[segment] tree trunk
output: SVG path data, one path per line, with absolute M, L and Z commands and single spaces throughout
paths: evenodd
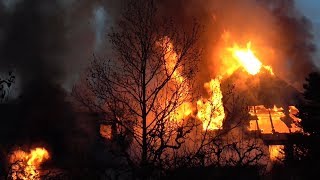
M 146 165 L 147 161 L 147 113 L 146 90 L 146 68 L 145 63 L 146 65 L 146 60 L 143 60 L 141 64 L 142 78 L 142 115 L 142 152 L 141 162 L 142 166 Z

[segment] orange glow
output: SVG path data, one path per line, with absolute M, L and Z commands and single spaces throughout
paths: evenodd
M 219 78 L 215 78 L 217 79 L 212 79 L 209 83 L 205 83 L 204 87 L 205 87 L 207 91 L 207 92 L 212 96 L 208 99 L 201 98 L 201 99 L 197 101 L 197 107 L 198 111 L 197 116 L 203 123 L 203 129 L 206 130 L 213 130 L 220 129 L 222 128 L 224 117 L 225 119 L 225 114 L 222 99 L 222 93 L 220 87 L 220 82 Z
M 101 124 L 100 127 L 100 135 L 105 138 L 107 139 L 111 139 L 112 138 L 112 134 L 111 125 L 107 125 Z
M 12 165 L 11 169 L 12 171 L 13 172 L 9 175 L 14 179 L 26 179 L 24 180 L 33 179 L 40 179 L 39 176 L 39 172 L 37 171 L 40 167 L 42 163 L 50 158 L 48 151 L 44 148 L 35 148 L 30 151 L 30 153 L 20 150 L 15 151 L 11 154 L 9 158 L 9 161 Z
M 175 122 L 181 122 L 181 120 L 182 120 L 189 116 L 192 112 L 193 111 L 192 104 L 188 102 L 186 102 L 182 104 L 175 109 L 170 115 L 170 120 L 174 121 Z
M 284 150 L 283 152 L 284 146 L 285 145 L 269 145 L 269 152 L 270 156 L 269 156 L 271 161 L 280 161 L 284 159 L 285 157 Z

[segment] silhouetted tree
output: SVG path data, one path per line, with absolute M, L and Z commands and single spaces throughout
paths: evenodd
M 312 72 L 314 73 L 310 73 L 306 79 L 307 83 L 303 85 L 305 91 L 304 91 L 303 95 L 305 99 L 305 100 L 299 107 L 299 116 L 302 120 L 301 124 L 305 132 L 307 132 L 313 135 L 319 136 L 320 134 L 320 76 L 319 72 Z
M 118 23 L 109 35 L 111 45 L 114 51 L 113 58 L 110 60 L 100 59 L 95 57 L 90 66 L 86 83 L 88 94 L 92 94 L 90 98 L 82 98 L 82 102 L 92 109 L 108 114 L 113 130 L 124 129 L 132 138 L 131 148 L 121 151 L 127 159 L 129 163 L 142 167 L 149 167 L 149 165 L 161 167 L 163 162 L 164 154 L 168 149 L 178 149 L 184 141 L 183 139 L 192 127 L 188 122 L 179 124 L 173 120 L 174 113 L 183 103 L 191 100 L 192 96 L 191 91 L 192 82 L 196 71 L 197 63 L 200 54 L 197 45 L 199 26 L 196 22 L 188 29 L 178 28 L 171 18 L 163 17 L 157 12 L 158 1 L 152 0 L 128 0 Z M 150 170 L 142 169 L 141 174 L 150 174 Z
M 226 141 L 229 132 L 241 125 L 243 120 L 248 117 L 248 110 L 246 104 L 239 97 L 231 96 L 224 98 L 227 103 L 216 105 L 215 100 L 208 100 L 210 107 L 210 117 L 215 117 L 215 113 L 224 106 L 227 115 L 225 121 L 229 123 L 222 129 L 211 130 L 202 126 L 201 120 L 213 121 L 213 118 L 199 120 L 196 110 L 186 109 L 194 112 L 185 117 L 180 113 L 184 113 L 180 108 L 191 108 L 186 103 L 195 103 L 194 96 L 193 82 L 200 53 L 197 45 L 199 26 L 196 22 L 188 28 L 180 28 L 169 18 L 159 15 L 157 10 L 158 0 L 129 0 L 123 13 L 117 25 L 109 35 L 110 41 L 114 54 L 110 60 L 101 59 L 95 56 L 87 72 L 85 81 L 74 88 L 73 93 L 77 100 L 91 111 L 105 113 L 107 124 L 111 125 L 111 141 L 110 145 L 112 153 L 121 158 L 118 162 L 123 162 L 124 167 L 129 166 L 134 178 L 162 177 L 161 173 L 178 168 L 200 167 L 225 165 L 236 166 L 252 165 L 259 161 L 263 155 L 260 145 L 240 138 L 233 141 Z M 213 96 L 217 93 L 213 90 L 207 94 Z M 121 169 L 124 175 L 126 170 Z
M 280 166 L 276 168 L 274 174 L 275 178 L 280 178 L 275 176 L 281 176 L 281 178 L 292 178 L 292 177 L 306 179 L 310 179 L 318 175 L 319 164 L 320 156 L 319 152 L 320 152 L 319 144 L 320 126 L 320 76 L 319 72 L 311 72 L 306 79 L 306 83 L 303 85 L 304 91 L 302 95 L 304 97 L 298 105 L 299 112 L 298 117 L 302 119 L 300 125 L 303 129 L 303 131 L 308 134 L 302 138 L 302 142 L 288 146 L 284 150 L 286 154 L 284 162 L 284 166 Z

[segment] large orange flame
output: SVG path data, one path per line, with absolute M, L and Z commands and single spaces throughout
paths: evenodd
M 220 87 L 220 82 L 219 78 L 215 78 L 217 79 L 212 79 L 210 82 L 205 84 L 205 87 L 208 92 L 211 96 L 208 100 L 203 98 L 197 101 L 197 107 L 198 111 L 197 116 L 203 123 L 203 129 L 206 130 L 212 130 L 221 129 L 222 127 L 223 121 L 225 117 L 224 109 L 222 99 L 222 93 Z
M 232 48 L 228 48 L 229 51 L 231 51 L 232 55 L 238 62 L 242 67 L 244 67 L 247 72 L 252 75 L 255 75 L 259 73 L 262 67 L 266 70 L 272 75 L 274 75 L 273 72 L 272 68 L 270 66 L 266 66 L 262 64 L 262 63 L 257 57 L 251 47 L 251 42 L 249 42 L 246 44 L 246 48 L 240 48 L 238 44 L 234 44 Z
M 30 153 L 21 150 L 17 150 L 12 153 L 9 158 L 9 162 L 12 164 L 11 169 L 10 177 L 13 179 L 21 179 L 25 180 L 32 179 L 40 179 L 38 170 L 42 163 L 50 158 L 49 153 L 45 148 L 35 148 L 30 151 Z
M 163 41 L 164 41 L 165 55 L 164 57 L 165 61 L 165 66 L 166 70 L 170 75 L 172 72 L 172 79 L 174 83 L 180 86 L 181 85 L 183 86 L 184 92 L 179 92 L 180 99 L 184 100 L 189 98 L 188 97 L 188 93 L 183 93 L 189 91 L 189 88 L 188 83 L 184 82 L 187 80 L 183 77 L 182 72 L 182 67 L 178 65 L 178 60 L 177 58 L 178 56 L 175 50 L 174 51 L 174 46 L 168 37 L 165 37 Z M 170 120 L 180 123 L 181 121 L 192 113 L 192 104 L 189 102 L 180 102 L 183 103 L 179 106 L 172 112 L 169 115 Z
M 220 87 L 220 76 L 219 78 L 213 79 L 209 82 L 204 85 L 207 91 L 210 96 L 211 97 L 207 99 L 203 98 L 197 101 L 197 110 L 198 108 L 197 117 L 203 122 L 203 130 L 212 130 L 221 129 L 223 121 L 225 117 L 224 109 L 222 99 L 222 93 Z M 164 38 L 165 46 L 166 46 L 165 53 L 165 67 L 167 72 L 172 73 L 173 80 L 176 84 L 180 84 L 184 83 L 187 85 L 184 88 L 185 92 L 189 90 L 189 86 L 184 81 L 186 80 L 183 76 L 181 67 L 177 67 L 177 54 L 174 50 L 174 46 L 173 45 L 168 38 Z M 192 114 L 194 110 L 191 102 L 184 102 L 172 112 L 170 113 L 169 118 L 174 122 L 180 123 L 185 118 Z M 188 95 L 183 92 L 179 94 L 182 99 L 186 99 Z
M 229 49 L 232 53 L 234 57 L 235 58 L 239 61 L 241 65 L 245 68 L 248 73 L 253 75 L 257 74 L 260 70 L 262 66 L 262 64 L 258 58 L 256 57 L 254 53 L 251 49 L 251 42 L 248 42 L 246 48 L 241 48 L 236 44 L 231 48 Z

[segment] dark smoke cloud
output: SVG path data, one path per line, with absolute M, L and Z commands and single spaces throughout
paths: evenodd
M 221 35 L 226 30 L 231 32 L 232 36 L 236 38 L 237 42 L 243 44 L 248 41 L 252 41 L 253 45 L 264 64 L 272 66 L 277 75 L 292 85 L 300 89 L 306 75 L 310 72 L 316 70 L 313 59 L 316 52 L 316 48 L 312 31 L 312 23 L 296 9 L 295 4 L 293 0 L 246 0 L 239 1 L 227 0 L 222 1 L 218 0 L 178 0 L 176 1 L 161 1 L 163 6 L 160 11 L 177 19 L 177 23 L 180 23 L 186 26 L 190 24 L 192 18 L 197 18 L 205 27 L 201 40 L 205 50 L 203 61 L 199 64 L 200 68 L 199 78 L 201 83 L 207 81 L 211 78 L 223 73 L 227 68 L 221 60 L 217 52 L 217 48 L 221 45 Z
M 272 14 L 275 18 L 275 22 L 282 37 L 277 42 L 274 46 L 279 49 L 282 53 L 280 57 L 284 60 L 275 63 L 276 67 L 287 67 L 284 69 L 279 68 L 281 75 L 285 77 L 289 82 L 296 86 L 300 86 L 309 72 L 317 70 L 314 63 L 314 56 L 317 50 L 314 42 L 313 28 L 311 22 L 307 17 L 303 15 L 296 9 L 294 0 L 272 1 L 267 1 L 261 0 L 262 4 L 270 5 L 268 9 Z
M 43 43 L 40 50 L 47 49 L 47 52 L 41 52 L 42 54 L 49 53 L 47 57 L 40 60 L 44 66 L 49 67 L 49 71 L 44 71 L 55 81 L 61 85 L 67 90 L 70 90 L 81 72 L 86 66 L 93 53 L 98 53 L 104 51 L 106 46 L 105 42 L 106 40 L 105 34 L 108 27 L 112 20 L 110 19 L 104 3 L 99 0 L 91 0 L 93 1 L 83 0 L 78 1 L 72 0 L 64 0 L 40 1 L 34 2 L 31 0 L 21 0 L 9 1 L 3 0 L 0 4 L 2 7 L 3 19 L 2 23 L 7 25 L 0 27 L 3 32 L 0 37 L 5 37 L 9 34 L 13 34 L 16 32 L 9 32 L 8 26 L 12 26 L 13 19 L 20 19 L 30 23 L 30 28 L 34 28 L 35 32 L 46 33 L 38 36 L 46 39 L 40 39 Z M 20 75 L 27 68 L 33 65 L 27 60 L 15 60 L 2 58 L 1 67 L 8 68 L 14 67 Z M 17 80 L 27 82 L 28 78 L 32 78 L 33 74 L 27 73 L 26 78 L 23 73 Z M 31 13 L 36 12 L 41 20 L 32 20 Z M 108 11 L 113 12 L 111 0 L 108 6 Z M 53 47 L 56 42 L 60 43 L 58 48 Z M 47 29 L 37 29 L 37 26 L 42 26 Z M 6 40 L 0 40 L 3 47 Z M 22 13 L 26 14 L 30 17 L 24 17 Z M 5 52 L 2 47 L 1 51 Z M 26 43 L 19 46 L 24 46 Z M 14 86 L 17 87 L 19 83 Z M 43 20 L 42 24 L 39 23 Z M 28 32 L 24 32 L 26 35 Z
M 8 39 L 17 38 L 29 32 L 24 32 L 5 30 L 10 34 L 2 33 L 1 37 L 6 38 L 5 42 L 10 46 L 2 44 L 3 54 L 1 63 L 2 67 L 14 65 L 18 72 L 23 78 L 22 83 L 27 82 L 39 73 L 44 77 L 63 85 L 66 89 L 70 89 L 80 73 L 86 66 L 93 53 L 105 54 L 109 50 L 106 37 L 108 27 L 120 16 L 121 8 L 125 1 L 108 0 L 104 1 L 96 0 L 92 1 L 84 0 L 79 1 L 71 0 L 40 1 L 36 2 L 28 0 L 17 0 L 15 1 L 3 1 L 3 14 L 10 9 L 12 17 L 4 19 L 4 24 L 12 19 L 23 19 L 33 25 L 28 29 L 42 38 L 31 41 L 32 35 L 21 39 L 22 44 L 16 43 L 19 41 L 14 41 L 10 44 Z M 259 46 L 260 54 L 268 54 L 270 49 L 277 49 L 276 54 L 272 57 L 261 58 L 265 64 L 272 65 L 277 75 L 298 87 L 307 73 L 313 70 L 314 66 L 312 62 L 313 55 L 316 50 L 312 40 L 311 23 L 297 11 L 293 0 L 274 0 L 270 1 L 264 0 L 247 0 L 237 1 L 227 0 L 223 1 L 217 0 L 179 0 L 173 1 L 165 0 L 160 2 L 159 10 L 164 14 L 175 18 L 176 22 L 184 26 L 189 26 L 193 18 L 197 18 L 205 27 L 201 40 L 205 50 L 203 61 L 199 64 L 200 68 L 210 70 L 200 70 L 199 77 L 201 84 L 208 81 L 223 71 L 223 64 L 215 51 L 221 40 L 221 35 L 224 30 L 230 30 L 238 39 L 251 40 L 244 38 L 246 34 L 262 36 L 255 45 Z M 43 21 L 31 15 L 21 18 L 28 11 L 38 11 L 38 16 L 48 18 Z M 32 57 L 31 47 L 45 58 Z M 43 41 L 41 47 L 33 47 L 36 41 Z M 35 27 L 42 23 L 46 30 Z M 15 52 L 14 48 L 24 49 L 19 53 Z M 36 59 L 31 62 L 25 59 Z M 42 73 L 36 71 L 44 70 Z M 15 26 L 20 26 L 17 22 Z M 45 68 L 36 68 L 41 66 Z
M 81 69 L 81 62 L 87 61 L 86 55 L 92 54 L 94 41 L 94 32 L 90 26 L 90 22 L 94 5 L 90 2 L 78 4 L 78 7 L 71 8 L 70 4 L 61 5 L 60 1 L 46 0 L 24 0 L 8 7 L 4 6 L 1 7 L 1 27 L 0 66 L 2 71 L 7 71 L 14 68 L 19 84 L 19 97 L 15 99 L 7 104 L 0 104 L 0 114 L 1 118 L 0 125 L 0 164 L 2 168 L 4 157 L 3 152 L 17 146 L 29 148 L 33 146 L 42 145 L 49 149 L 54 161 L 66 165 L 66 161 L 73 162 L 80 158 L 80 154 L 88 153 L 89 150 L 84 147 L 91 143 L 82 143 L 84 146 L 74 141 L 86 141 L 91 138 L 96 136 L 96 129 L 93 134 L 85 132 L 95 127 L 91 124 L 87 124 L 85 129 L 79 127 L 84 125 L 77 122 L 76 116 L 78 115 L 67 101 L 68 94 L 62 87 L 68 77 Z M 74 149 L 79 151 L 79 156 L 75 157 Z M 89 21 L 83 26 L 77 24 L 84 21 Z M 73 42 L 86 33 L 79 41 Z M 81 17 L 87 17 L 82 21 Z
M 56 82 L 60 82 L 65 73 L 61 70 L 63 65 L 63 59 L 60 58 L 65 50 L 63 20 L 57 15 L 58 11 L 56 10 L 57 6 L 53 1 L 42 1 L 30 0 L 32 1 L 27 1 L 17 4 L 16 9 L 11 16 L 9 15 L 5 29 L 5 38 L 2 46 L 2 59 L 1 64 L 14 66 L 21 77 L 23 77 L 23 82 L 28 83 L 32 81 L 43 79 L 43 81 Z
M 59 85 L 66 73 L 63 70 L 64 62 L 62 56 L 66 50 L 64 35 L 65 31 L 62 18 L 59 14 L 59 8 L 55 1 L 30 0 L 17 3 L 13 11 L 4 15 L 5 22 L 2 27 L 4 36 L 1 46 L 1 67 L 16 69 L 17 77 L 20 81 L 20 97 L 16 99 L 14 103 L 6 104 L 1 104 L 1 143 L 8 151 L 14 146 L 30 146 L 43 143 L 61 158 L 62 148 L 67 144 L 66 137 L 71 135 L 69 132 L 72 127 L 73 114 L 70 107 L 65 101 L 65 96 L 64 92 Z

